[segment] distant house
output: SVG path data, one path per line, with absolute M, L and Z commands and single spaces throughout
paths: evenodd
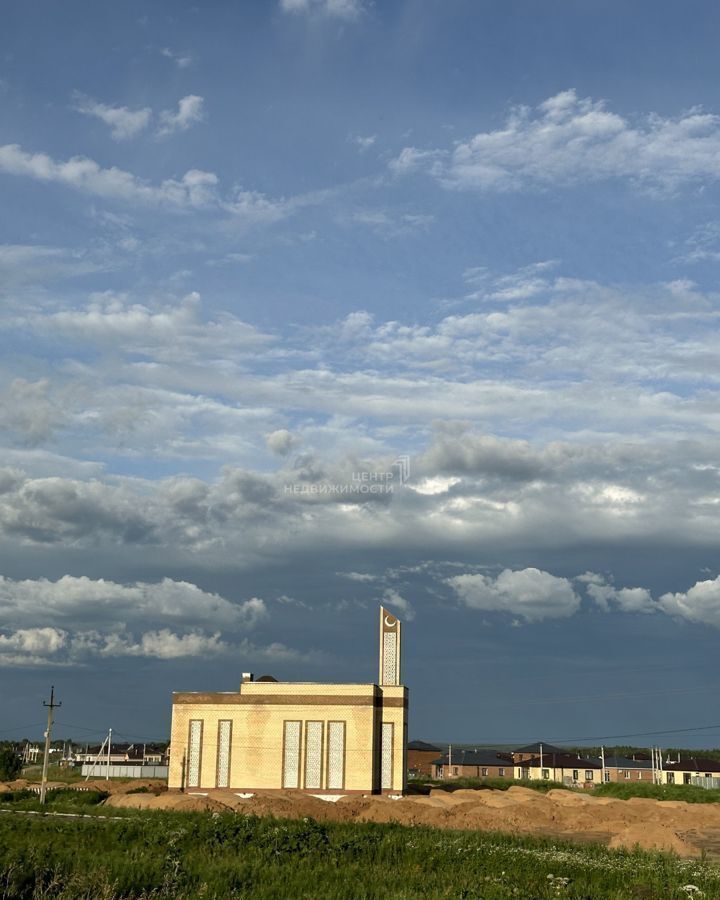
M 570 786 L 581 787 L 593 787 L 601 782 L 602 765 L 598 758 L 582 756 L 553 748 L 547 753 L 543 744 L 543 754 L 533 757 L 525 758 L 515 766 L 515 775 L 516 779 L 556 781 Z M 522 751 L 524 757 L 526 752 Z
M 509 753 L 503 754 L 492 748 L 482 748 L 473 750 L 459 749 L 452 749 L 432 763 L 432 777 L 439 780 L 458 778 L 482 778 L 487 777 L 512 779 L 514 775 L 512 758 Z
M 112 743 L 109 756 L 111 764 L 140 765 L 158 765 L 167 764 L 166 744 L 142 744 Z M 85 750 L 75 750 L 72 759 L 75 764 L 83 764 L 92 763 L 97 760 L 105 764 L 108 759 L 108 749 L 106 745 L 86 746 Z
M 709 787 L 716 787 L 715 780 L 720 779 L 720 761 L 704 758 L 691 757 L 680 759 L 674 762 L 665 762 L 659 776 L 661 783 L 668 784 L 696 784 Z
M 511 750 L 512 762 L 517 765 L 527 760 L 533 759 L 541 756 L 545 757 L 549 754 L 568 754 L 566 749 L 557 747 L 549 743 L 539 742 Z
M 432 776 L 432 764 L 442 752 L 441 748 L 432 745 L 423 741 L 416 740 L 408 743 L 407 750 L 407 764 L 409 777 Z
M 604 782 L 608 783 L 653 782 L 653 767 L 650 759 L 630 758 L 619 756 L 605 756 Z

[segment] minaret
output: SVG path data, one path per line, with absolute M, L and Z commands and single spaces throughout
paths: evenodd
M 401 682 L 401 621 L 380 606 L 380 633 L 379 686 L 399 686 Z

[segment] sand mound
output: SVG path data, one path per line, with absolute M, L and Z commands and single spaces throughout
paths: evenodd
M 206 796 L 170 792 L 133 794 L 116 792 L 106 800 L 106 805 L 117 808 L 234 811 L 238 813 L 283 818 L 312 818 L 322 821 L 392 822 L 402 824 L 561 837 L 573 840 L 608 842 L 611 847 L 655 849 L 673 852 L 681 856 L 699 855 L 700 850 L 692 834 L 700 834 L 705 842 L 720 841 L 720 804 L 692 804 L 636 798 L 628 801 L 610 798 L 596 798 L 587 793 L 553 790 L 545 794 L 514 786 L 506 791 L 486 790 L 433 791 L 427 796 L 412 796 L 397 800 L 374 796 L 347 796 L 332 804 L 296 791 L 258 792 L 249 798 L 242 798 L 232 791 L 212 791 Z
M 203 811 L 228 811 L 229 807 L 215 799 L 208 797 L 165 793 L 158 795 L 141 793 L 137 794 L 117 794 L 110 796 L 103 805 L 115 808 L 145 809 L 162 810 L 173 810 L 190 812 Z
M 685 841 L 675 832 L 671 829 L 663 826 L 646 823 L 631 825 L 611 837 L 609 844 L 610 848 L 621 848 L 632 849 L 636 847 L 647 850 L 658 850 L 675 853 L 679 856 L 692 856 L 697 855 L 697 849 Z

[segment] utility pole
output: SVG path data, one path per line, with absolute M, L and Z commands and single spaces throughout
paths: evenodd
M 43 701 L 43 705 L 48 709 L 47 729 L 45 733 L 45 740 L 43 764 L 41 784 L 40 799 L 41 804 L 45 804 L 49 756 L 54 710 L 62 705 L 62 702 L 55 703 L 54 698 L 54 686 L 51 687 L 50 703 Z
M 109 729 L 108 740 L 107 761 L 106 776 L 106 780 L 109 780 L 110 774 L 111 749 L 112 733 L 112 728 Z

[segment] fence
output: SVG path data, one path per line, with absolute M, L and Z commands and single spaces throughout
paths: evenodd
M 160 765 L 132 765 L 113 763 L 109 764 L 109 778 L 133 778 L 168 779 L 168 766 Z M 108 763 L 99 761 L 94 763 L 84 763 L 81 767 L 81 775 L 99 779 L 108 777 Z
M 692 785 L 698 786 L 707 789 L 720 789 L 720 777 L 704 776 L 692 776 L 691 781 Z

